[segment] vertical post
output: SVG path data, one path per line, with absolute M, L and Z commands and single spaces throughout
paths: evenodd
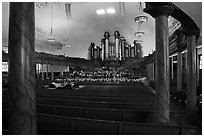
M 36 113 L 35 87 L 35 45 L 34 41 L 35 31 L 34 2 L 20 2 L 16 3 L 11 1 L 10 5 L 9 28 L 9 44 L 8 48 L 9 64 L 8 82 L 9 86 L 8 89 L 9 93 L 8 98 L 9 108 L 8 106 L 9 116 L 9 134 L 37 134 Z
M 185 68 L 184 73 L 185 74 L 184 77 L 184 81 L 187 85 L 187 52 L 183 53 L 185 54 L 184 57 L 185 55 L 185 59 L 184 63 L 185 61 L 184 68 Z
M 67 72 L 69 72 L 69 66 L 67 66 Z
M 198 87 L 199 81 L 199 62 L 200 64 L 199 59 L 198 48 L 196 48 L 196 82 Z
M 152 71 L 153 74 L 152 79 L 153 77 L 153 81 L 155 81 L 155 62 L 152 63 L 152 67 L 153 73 Z
M 177 58 L 177 91 L 182 91 L 182 52 L 180 51 L 178 51 Z
M 60 66 L 61 66 L 60 72 L 60 76 L 63 76 L 63 66 L 62 61 Z
M 174 77 L 174 66 L 173 55 L 171 58 L 171 71 L 172 69 L 171 74 L 171 78 L 173 81 Z
M 43 67 L 43 62 L 41 65 L 41 72 L 42 80 L 44 80 L 44 76 Z
M 155 19 L 156 42 L 156 54 L 155 58 L 156 64 L 156 72 L 155 99 L 155 120 L 157 123 L 161 123 L 165 124 L 169 123 L 169 44 L 168 19 L 168 15 L 174 11 L 173 7 L 169 5 L 160 5 L 158 6 L 152 7 L 150 8 L 146 7 L 145 12 L 146 12 L 152 15 Z
M 54 65 L 54 61 L 52 59 L 51 68 L 51 76 L 52 82 L 54 79 L 54 71 L 53 73 Z
M 35 63 L 35 77 L 37 80 L 37 63 Z
M 45 66 L 47 66 L 46 73 L 46 78 L 47 80 L 49 76 L 48 75 L 48 66 L 49 68 L 48 64 L 49 65 L 47 61 L 47 65 Z
M 189 122 L 193 122 L 195 113 L 196 113 L 196 46 L 195 35 L 191 34 L 187 34 L 187 119 Z
M 38 63 L 36 64 L 37 68 L 37 79 L 39 79 L 39 64 Z
M 155 107 L 156 121 L 159 123 L 168 123 L 169 121 L 169 62 L 168 58 L 169 52 L 168 48 L 169 44 L 168 27 L 168 19 L 167 15 L 162 15 L 155 18 L 156 24 L 156 90 Z

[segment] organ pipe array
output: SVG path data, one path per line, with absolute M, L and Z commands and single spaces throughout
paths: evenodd
M 104 36 L 101 40 L 101 41 L 100 45 L 95 45 L 93 42 L 89 47 L 89 59 L 91 60 L 100 59 L 103 61 L 112 60 L 121 61 L 126 60 L 130 58 L 141 58 L 142 56 L 142 49 L 140 41 L 134 40 L 133 45 L 129 44 L 124 37 L 120 36 L 120 32 L 116 31 L 114 33 L 114 41 L 110 41 L 110 38 L 111 36 L 109 32 L 105 32 L 104 35 Z

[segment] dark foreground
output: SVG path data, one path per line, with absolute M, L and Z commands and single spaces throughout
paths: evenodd
M 80 85 L 80 89 L 44 89 L 40 88 L 36 89 L 37 105 L 37 118 L 38 134 L 62 134 L 87 135 L 91 134 L 98 135 L 153 135 L 158 134 L 162 135 L 191 134 L 202 134 L 198 127 L 187 124 L 182 118 L 182 114 L 185 113 L 185 107 L 176 105 L 172 101 L 170 108 L 170 123 L 166 125 L 159 124 L 155 124 L 154 117 L 154 95 L 150 89 L 141 82 L 113 83 L 108 84 L 100 84 L 98 83 L 94 85 L 82 83 Z M 7 94 L 6 90 L 3 94 L 3 101 L 2 122 L 3 134 L 8 134 L 8 107 Z

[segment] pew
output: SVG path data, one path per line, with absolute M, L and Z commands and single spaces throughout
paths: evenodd
M 37 122 L 38 130 L 48 134 L 68 134 L 81 135 L 79 134 L 88 135 L 92 135 L 90 134 L 97 135 L 146 135 L 176 135 L 180 134 L 193 135 L 197 134 L 197 127 L 193 126 L 179 126 L 167 124 L 166 125 L 162 124 L 154 124 L 142 123 L 122 122 L 112 121 L 102 120 L 98 120 L 83 118 L 77 118 L 69 117 L 44 114 L 37 114 Z M 4 117 L 2 119 L 4 124 L 9 122 L 8 121 L 8 117 L 4 116 L 9 114 L 7 110 L 3 110 Z M 8 123 L 7 127 L 4 125 L 2 126 L 4 130 L 9 128 L 8 127 Z
M 64 116 L 75 117 L 85 118 L 94 119 L 108 120 L 117 121 L 136 122 L 139 123 L 153 123 L 154 121 L 154 112 L 150 110 L 149 111 L 145 110 L 130 110 L 114 109 L 96 108 L 79 107 L 65 106 L 49 105 L 41 104 L 37 104 L 37 111 L 38 113 L 49 114 Z M 178 112 L 171 112 L 170 115 L 170 119 L 173 119 L 175 114 L 178 114 Z M 2 109 L 6 109 L 8 108 L 4 108 Z
M 96 108 L 100 108 L 117 109 L 124 109 L 129 110 L 127 109 L 136 110 L 153 110 L 154 108 L 154 104 L 150 104 L 134 103 L 126 103 L 110 102 L 103 102 L 89 101 L 73 100 L 62 100 L 46 99 L 41 99 L 39 98 L 35 101 L 37 101 L 37 104 L 42 104 L 53 105 L 66 106 L 81 107 Z M 6 104 L 5 102 L 4 105 Z
M 76 92 L 68 93 L 64 93 L 60 94 L 55 92 L 44 93 L 40 93 L 38 92 L 35 94 L 42 95 L 52 95 L 67 96 L 80 96 L 91 97 L 89 96 L 94 97 L 105 97 L 120 98 L 140 98 L 144 97 L 148 99 L 153 98 L 154 98 L 154 96 L 151 92 L 151 94 L 136 94 L 138 95 L 132 94 L 116 94 L 104 93 L 98 94 L 90 93 Z
M 67 96 L 51 95 L 38 95 L 37 93 L 36 97 L 38 98 L 51 99 L 56 99 L 71 100 L 75 100 L 90 101 L 106 102 L 114 102 L 129 103 L 142 103 L 146 104 L 147 103 L 152 103 L 150 104 L 154 103 L 154 99 L 152 98 L 148 99 L 144 98 L 131 98 L 127 99 L 125 98 L 121 98 L 105 97 L 95 97 L 89 96 L 91 97 L 81 96 Z

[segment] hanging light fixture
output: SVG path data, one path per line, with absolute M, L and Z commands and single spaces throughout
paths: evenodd
M 144 36 L 145 33 L 142 31 L 141 26 L 142 23 L 140 21 L 138 24 L 138 30 L 135 34 L 136 37 L 140 37 Z
M 138 15 L 135 19 L 135 22 L 141 22 L 141 25 L 143 22 L 147 22 L 148 21 L 148 17 L 144 15 L 143 10 L 142 4 L 140 1 L 139 6 L 139 10 Z
M 69 42 L 69 36 L 68 38 L 68 42 L 64 43 L 64 47 L 68 48 L 72 47 L 71 46 Z
M 52 28 L 53 28 L 53 2 L 51 5 L 51 35 L 48 39 L 49 42 L 54 42 L 55 41 L 55 37 L 54 39 Z
M 48 2 L 35 2 L 36 9 L 37 8 L 46 7 L 48 4 Z
M 65 3 L 65 10 L 68 20 L 71 20 L 72 19 L 71 10 L 71 3 Z
M 125 10 L 125 2 L 119 2 L 119 10 L 121 15 L 124 15 L 126 11 Z

